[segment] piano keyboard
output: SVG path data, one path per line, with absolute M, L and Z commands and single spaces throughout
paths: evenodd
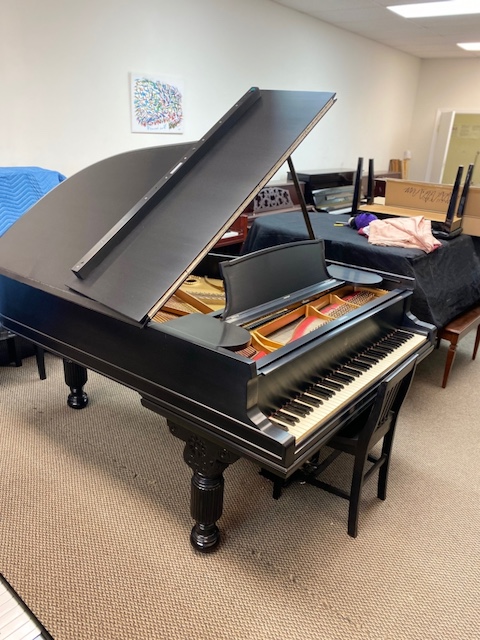
M 51 636 L 45 630 L 30 612 L 2 575 L 0 575 L 0 640 L 52 640 Z
M 328 372 L 293 399 L 289 400 L 269 417 L 271 421 L 286 430 L 295 437 L 297 443 L 302 441 L 337 412 L 382 378 L 391 369 L 418 349 L 426 340 L 425 336 L 400 330 L 395 330 L 361 353 L 354 356 L 335 371 Z

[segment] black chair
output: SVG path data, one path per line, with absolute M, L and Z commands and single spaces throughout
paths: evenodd
M 417 354 L 393 371 L 380 385 L 373 405 L 347 423 L 327 444 L 333 451 L 323 462 L 318 462 L 318 455 L 304 466 L 296 479 L 328 491 L 349 501 L 348 534 L 357 538 L 360 500 L 363 486 L 375 471 L 379 471 L 377 497 L 385 501 L 390 459 L 398 414 L 411 384 L 417 363 Z M 320 481 L 318 477 L 342 452 L 354 456 L 353 474 L 349 493 L 330 484 Z M 381 453 L 377 456 L 371 455 L 371 450 L 383 439 Z
M 21 354 L 16 342 L 16 335 L 6 329 L 0 324 L 0 341 L 5 341 L 6 343 L 9 363 L 13 363 L 17 367 L 22 366 L 22 361 Z M 41 347 L 33 344 L 36 359 L 37 367 L 40 379 L 46 379 L 46 375 L 44 351 Z

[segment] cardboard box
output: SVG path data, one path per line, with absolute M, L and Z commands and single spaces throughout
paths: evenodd
M 386 179 L 385 206 L 394 206 L 423 211 L 433 212 L 446 214 L 451 196 L 453 187 L 450 185 L 440 185 L 431 183 L 408 181 L 408 180 Z
M 393 179 L 387 179 L 384 204 L 364 205 L 359 209 L 374 213 L 409 217 L 423 215 L 430 220 L 438 222 L 444 222 L 451 196 L 453 186 L 440 184 Z M 473 236 L 480 236 L 480 187 L 470 186 L 462 220 L 463 232 Z M 459 199 L 462 191 L 460 188 Z
M 480 237 L 480 217 L 464 216 L 462 221 L 462 225 L 463 233 L 473 236 L 477 236 Z

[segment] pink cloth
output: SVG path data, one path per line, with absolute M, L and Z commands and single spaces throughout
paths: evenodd
M 410 248 L 417 248 L 429 253 L 441 246 L 441 242 L 434 237 L 431 231 L 431 221 L 421 216 L 417 216 L 409 218 L 399 217 L 372 221 L 369 225 L 368 241 L 372 244 L 390 246 Z

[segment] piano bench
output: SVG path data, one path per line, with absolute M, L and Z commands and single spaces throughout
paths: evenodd
M 480 340 L 480 305 L 477 306 L 461 314 L 455 318 L 448 324 L 437 331 L 437 348 L 442 339 L 450 341 L 450 345 L 447 356 L 442 385 L 442 389 L 446 387 L 451 368 L 455 357 L 456 349 L 458 343 L 462 338 L 473 330 L 477 329 L 476 337 L 473 351 L 472 360 L 475 360 Z

